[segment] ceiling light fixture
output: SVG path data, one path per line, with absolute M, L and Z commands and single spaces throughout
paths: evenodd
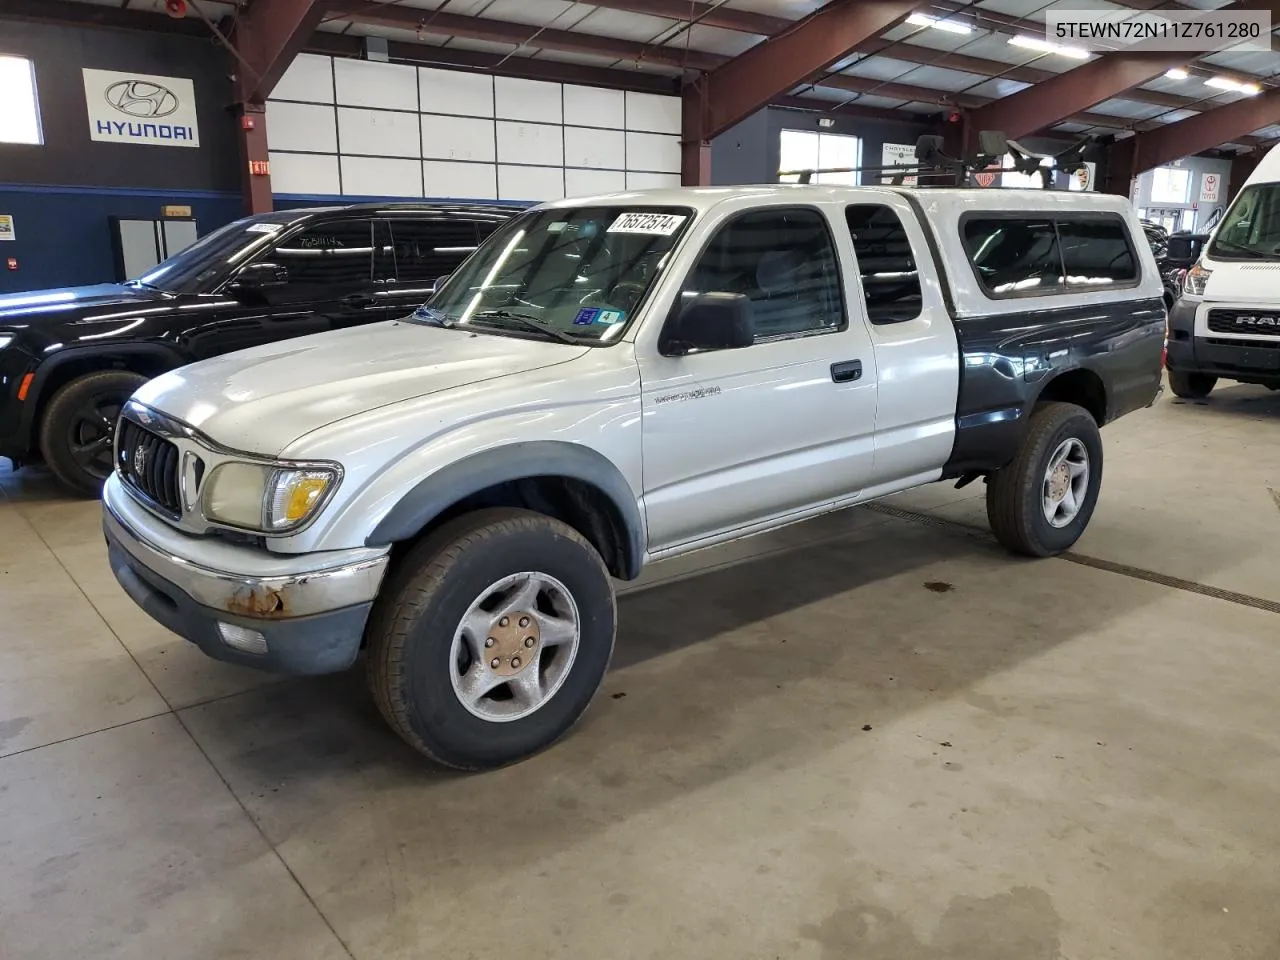
M 1190 75 L 1186 69 L 1180 68 L 1174 68 L 1167 70 L 1164 76 L 1169 79 L 1180 81 L 1188 79 Z
M 1226 91 L 1238 93 L 1248 96 L 1254 96 L 1261 92 L 1261 88 L 1257 83 L 1244 82 L 1225 77 L 1215 77 L 1208 78 L 1204 81 L 1205 85 Z
M 920 13 L 913 13 L 907 19 L 907 23 L 915 26 L 932 28 L 947 32 L 966 35 L 972 32 L 972 27 L 967 24 L 956 21 L 939 19 Z
M 1073 59 L 1087 59 L 1091 56 L 1088 51 L 1081 48 L 1058 45 L 1041 38 L 1022 35 L 1014 35 L 1007 40 L 1009 44 L 1042 52 L 1055 54 Z

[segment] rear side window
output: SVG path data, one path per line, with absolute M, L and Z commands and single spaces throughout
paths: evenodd
M 1063 219 L 1058 221 L 1058 231 L 1068 288 L 1129 284 L 1137 280 L 1138 272 L 1135 256 L 1129 245 L 1123 223 L 1117 219 Z
M 682 290 L 682 299 L 710 292 L 744 294 L 751 302 L 756 337 L 763 340 L 805 335 L 837 329 L 845 324 L 839 272 L 832 238 L 825 218 L 815 210 L 801 208 L 767 208 L 738 216 L 720 228 L 688 277 Z
M 429 286 L 455 270 L 477 247 L 481 239 L 475 220 L 450 217 L 414 219 L 391 219 L 391 226 L 397 277 L 401 283 L 417 286 Z
M 965 217 L 960 224 L 963 244 L 972 265 L 987 294 L 995 298 L 1048 295 L 1099 287 L 1133 285 L 1139 278 L 1138 263 L 1123 220 L 1117 216 L 1069 217 Z
M 914 319 L 920 315 L 922 308 L 922 291 L 916 263 L 907 232 L 897 213 L 890 207 L 880 204 L 850 205 L 846 210 L 846 218 L 857 260 L 868 318 L 872 324 L 888 324 Z

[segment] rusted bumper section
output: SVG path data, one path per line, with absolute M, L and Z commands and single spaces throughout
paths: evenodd
M 289 557 L 182 536 L 187 556 L 174 551 L 173 531 L 138 529 L 160 521 L 135 514 L 141 508 L 113 497 L 109 483 L 104 502 L 104 530 L 113 573 L 130 597 L 157 622 L 193 643 L 214 658 L 288 674 L 320 674 L 346 669 L 358 656 L 366 620 L 388 564 L 388 555 L 370 555 L 366 549 L 355 551 L 344 562 L 316 564 L 337 558 L 333 555 Z M 206 549 L 216 556 L 205 559 L 189 555 Z

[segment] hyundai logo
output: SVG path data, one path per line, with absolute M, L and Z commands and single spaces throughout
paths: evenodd
M 165 117 L 174 113 L 179 107 L 178 96 L 165 87 L 148 80 L 133 79 L 119 81 L 110 85 L 103 94 L 107 103 L 116 110 L 131 117 L 152 119 Z

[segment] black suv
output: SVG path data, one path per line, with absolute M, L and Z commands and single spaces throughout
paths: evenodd
M 415 203 L 295 209 L 248 217 L 217 230 L 135 280 L 126 283 L 43 290 L 0 297 L 0 454 L 18 466 L 41 459 L 70 489 L 96 496 L 111 469 L 114 425 L 122 404 L 146 379 L 194 361 L 269 342 L 402 316 L 428 299 L 438 281 L 453 272 L 468 255 L 521 206 Z

